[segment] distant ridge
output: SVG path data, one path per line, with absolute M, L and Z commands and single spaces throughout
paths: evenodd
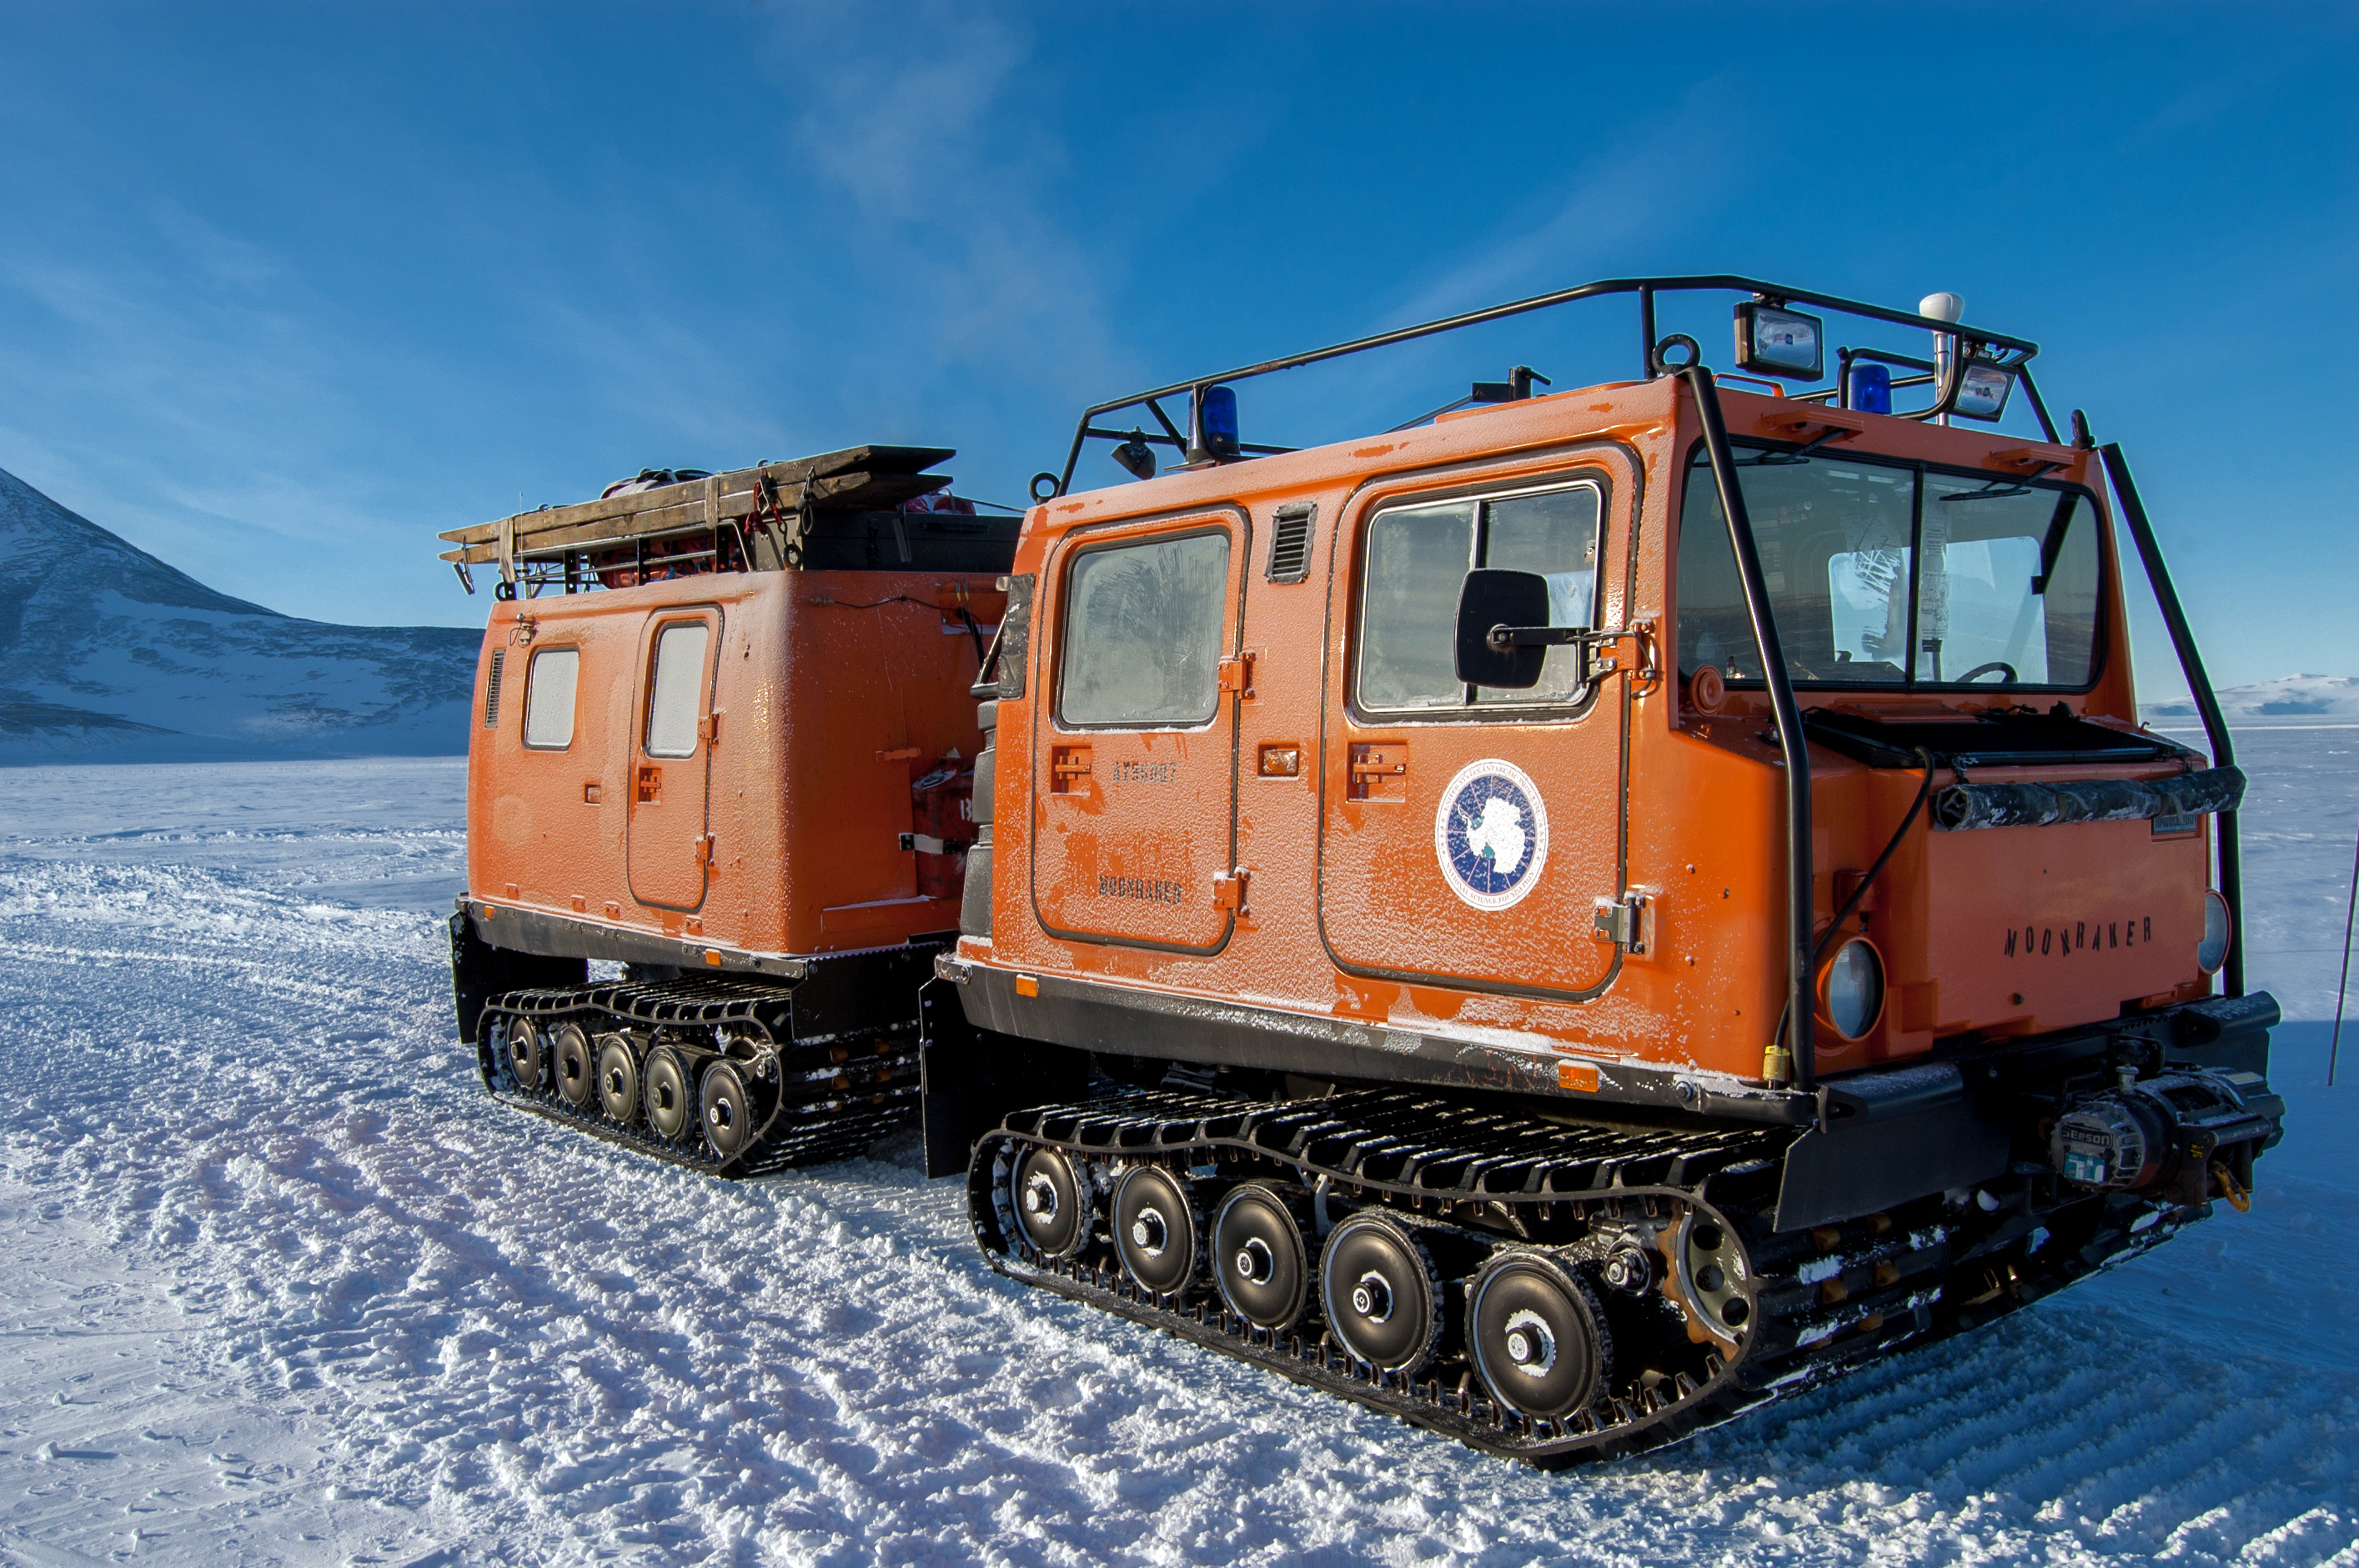
M 2359 677 L 2299 674 L 2279 679 L 2220 689 L 2216 693 L 2223 714 L 2233 725 L 2256 727 L 2326 722 L 2359 722 Z M 2201 720 L 2191 698 L 2183 698 L 2142 704 L 2142 718 L 2148 723 L 2193 724 Z
M 461 628 L 345 626 L 298 619 L 218 592 L 61 505 L 11 473 L 0 470 L 0 549 L 12 569 L 0 585 L 0 762 L 264 759 L 462 753 L 478 632 Z

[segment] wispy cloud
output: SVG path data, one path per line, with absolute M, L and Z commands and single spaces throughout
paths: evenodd
M 1097 256 L 1056 213 L 1055 187 L 1068 171 L 1064 147 L 1027 112 L 1024 95 L 1053 90 L 1036 63 L 1031 28 L 1008 17 L 931 0 L 910 8 L 811 6 L 780 29 L 774 67 L 807 94 L 791 133 L 791 147 L 853 216 L 852 232 L 827 236 L 859 254 L 921 310 L 927 351 L 947 363 L 1021 374 L 1027 365 L 1054 364 L 1060 376 L 1096 374 L 1109 355 Z

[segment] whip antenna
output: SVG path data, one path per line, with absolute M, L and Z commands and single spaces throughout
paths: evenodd
M 2354 916 L 2359 916 L 2359 841 L 2355 841 L 2352 891 L 2346 913 L 2346 930 L 2333 1030 L 2331 1039 L 2327 1085 L 2331 1087 L 2334 1086 L 2339 1048 L 2339 1037 L 2343 1017 L 2344 997 L 2347 988 L 2353 942 Z

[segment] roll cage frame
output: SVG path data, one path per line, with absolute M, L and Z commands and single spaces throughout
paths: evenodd
M 1636 295 L 1644 380 L 1675 374 L 1694 396 L 1752 626 L 1761 651 L 1786 778 L 1785 855 L 1788 881 L 1788 999 L 1771 1049 L 1782 1035 L 1791 1054 L 1788 1087 L 1819 1095 L 1821 1126 L 1829 1114 L 1826 1092 L 1819 1084 L 1814 1052 L 1815 943 L 1809 749 L 1712 372 L 1693 341 L 1679 333 L 1657 340 L 1657 297 L 1670 293 L 1741 292 L 1772 307 L 1806 306 L 1860 319 L 1927 330 L 1955 340 L 1933 405 L 1896 416 L 1925 421 L 1952 411 L 1971 364 L 1988 363 L 2017 376 L 2048 442 L 2064 444 L 2028 369 L 2038 343 L 1993 330 L 1730 274 L 1603 279 L 1169 384 L 1088 407 L 1081 416 L 1061 470 L 1035 477 L 1036 503 L 1066 494 L 1087 440 L 1144 441 L 1198 455 L 1205 446 L 1198 423 L 1207 389 L 1592 298 Z M 2071 445 L 2098 451 L 2119 503 L 2119 516 L 2134 540 L 2200 713 L 2216 767 L 2234 766 L 2234 743 L 2154 532 L 2118 442 L 2097 448 L 2077 409 L 2072 416 Z M 2245 994 L 2237 813 L 2219 812 L 2215 836 L 2218 887 L 2230 913 L 2230 941 L 2220 975 L 2227 996 Z M 1933 372 L 1933 364 L 1882 351 L 1839 350 L 1838 385 L 1792 395 L 1798 402 L 1849 401 L 1849 366 L 1860 359 Z M 1156 434 L 1105 427 L 1103 416 L 1143 408 L 1159 427 Z M 1511 383 L 1484 391 L 1507 402 L 1529 395 L 1529 373 L 1521 371 Z M 1184 434 L 1160 405 L 1187 395 L 1190 429 Z M 1281 454 L 1295 449 L 1240 442 L 1238 457 Z M 1927 384 L 1938 379 L 1930 373 L 1895 384 Z M 1671 360 L 1669 351 L 1683 346 L 1690 351 L 1683 362 Z

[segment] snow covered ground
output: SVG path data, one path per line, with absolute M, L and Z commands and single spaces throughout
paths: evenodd
M 870 1159 L 734 1187 L 651 1165 L 492 1105 L 450 1039 L 442 914 L 460 878 L 460 761 L 0 770 L 0 1068 L 16 1087 L 0 1104 L 0 1560 L 13 1563 L 2112 1563 L 2359 1564 L 2359 1312 L 2341 1293 L 2354 1200 L 2359 1048 L 2338 1091 L 2321 1087 L 2359 795 L 2359 729 L 2247 736 L 2256 979 L 2288 1003 L 2276 1074 L 2294 1105 L 2289 1141 L 2264 1162 L 2257 1204 L 2058 1301 L 1636 1463 L 1549 1476 L 1522 1470 L 994 1277 L 966 1238 L 957 1184 L 923 1183 L 908 1139 Z

